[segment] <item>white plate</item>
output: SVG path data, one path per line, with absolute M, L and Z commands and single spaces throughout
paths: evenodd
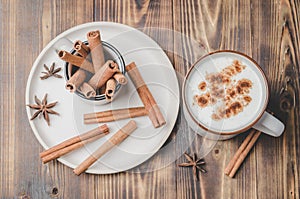
M 77 26 L 64 32 L 51 41 L 43 50 L 34 63 L 28 79 L 26 91 L 26 104 L 30 104 L 34 103 L 34 95 L 37 95 L 39 99 L 43 98 L 44 94 L 48 92 L 48 102 L 58 101 L 58 104 L 52 109 L 60 113 L 60 115 L 50 115 L 51 126 L 48 126 L 42 117 L 29 121 L 35 135 L 42 146 L 46 149 L 74 136 L 81 134 L 89 130 L 94 128 L 98 125 L 83 125 L 83 114 L 95 111 L 101 111 L 111 109 L 141 106 L 142 104 L 131 81 L 119 91 L 118 96 L 112 103 L 100 106 L 95 106 L 85 103 L 77 95 L 69 93 L 65 88 L 65 78 L 59 79 L 52 77 L 45 80 L 40 80 L 41 72 L 44 71 L 43 64 L 50 65 L 53 61 L 58 66 L 62 66 L 63 70 L 59 74 L 64 75 L 64 62 L 59 59 L 55 50 L 63 48 L 70 51 L 73 46 L 64 44 L 62 38 L 66 38 L 72 41 L 79 40 L 86 40 L 86 35 L 88 31 L 100 29 L 103 40 L 108 42 L 117 48 L 123 56 L 126 64 L 135 61 L 144 79 L 161 109 L 166 119 L 167 124 L 160 128 L 155 129 L 152 125 L 148 117 L 142 117 L 134 119 L 137 123 L 138 129 L 129 137 L 117 147 L 113 149 L 102 157 L 85 172 L 89 173 L 102 174 L 113 173 L 127 170 L 136 166 L 144 162 L 157 152 L 166 140 L 170 134 L 176 121 L 179 107 L 179 89 L 176 74 L 171 63 L 162 49 L 153 40 L 143 33 L 135 29 L 125 25 L 107 22 L 94 22 Z M 129 120 L 120 121 L 108 123 L 110 130 L 110 134 L 80 149 L 70 153 L 58 159 L 62 163 L 72 168 L 77 166 Z M 28 118 L 31 118 L 35 110 L 26 107 Z

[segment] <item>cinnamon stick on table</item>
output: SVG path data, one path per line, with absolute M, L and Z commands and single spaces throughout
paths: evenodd
M 77 175 L 79 175 L 87 169 L 101 157 L 107 152 L 113 148 L 114 147 L 118 145 L 126 139 L 137 127 L 135 121 L 131 120 L 117 132 L 107 141 L 102 145 L 91 155 L 86 159 L 78 166 L 72 171 Z
M 95 31 L 91 31 L 87 33 L 87 37 L 89 44 L 89 45 L 91 52 L 92 60 L 95 72 L 96 72 L 104 65 L 105 61 L 105 60 L 102 43 L 101 39 L 100 32 L 99 30 Z
M 126 66 L 126 70 L 136 88 L 139 95 L 144 105 L 146 110 L 148 111 L 148 115 L 152 123 L 155 128 L 159 127 L 165 124 L 166 122 L 156 102 L 147 86 L 144 81 L 139 71 L 134 62 L 133 62 Z
M 77 143 L 88 140 L 91 138 L 96 137 L 101 135 L 101 136 L 105 135 L 110 132 L 109 131 L 108 127 L 105 123 L 104 125 L 100 126 L 85 133 L 71 138 L 44 151 L 40 153 L 40 157 L 43 158 L 49 155 L 67 147 L 69 147 Z M 73 147 L 72 150 L 74 149 Z
M 248 154 L 251 149 L 254 145 L 259 137 L 261 133 L 261 132 L 254 129 L 253 128 L 241 145 L 238 150 L 225 169 L 225 174 L 232 178 L 235 174 L 238 169 Z
M 133 118 L 137 117 L 146 116 L 147 114 L 147 112 L 145 108 L 143 107 L 132 107 L 134 108 L 129 108 L 121 109 L 111 110 L 100 112 L 85 114 L 84 115 L 84 123 L 87 124 L 101 123 L 115 121 L 129 118 Z

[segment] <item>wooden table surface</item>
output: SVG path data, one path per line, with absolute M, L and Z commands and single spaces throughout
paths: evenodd
M 299 180 L 300 163 L 299 108 L 300 25 L 300 2 L 290 0 L 245 1 L 229 0 L 223 1 L 197 0 L 193 1 L 179 0 L 130 0 L 59 1 L 13 0 L 0 0 L 1 34 L 0 32 L 1 54 L 0 58 L 1 64 L 0 72 L 1 88 L 0 102 L 1 106 L 0 129 L 0 198 L 106 198 L 206 198 L 210 199 L 229 198 L 233 199 L 252 198 L 299 198 L 300 191 Z M 180 82 L 188 69 L 204 52 L 200 50 L 204 45 L 207 51 L 222 49 L 228 49 L 240 51 L 254 58 L 262 67 L 269 81 L 271 97 L 268 108 L 287 125 L 284 134 L 278 138 L 262 135 L 233 180 L 224 175 L 224 168 L 236 151 L 246 134 L 241 135 L 227 141 L 218 141 L 210 152 L 205 157 L 207 174 L 200 174 L 200 180 L 195 182 L 191 168 L 181 168 L 176 165 L 185 161 L 183 156 L 163 168 L 146 173 L 138 172 L 145 164 L 150 168 L 166 161 L 167 157 L 159 153 L 144 164 L 130 171 L 109 175 L 94 175 L 84 174 L 78 177 L 73 174 L 71 169 L 56 161 L 43 165 L 38 155 L 43 149 L 33 134 L 28 121 L 25 109 L 25 87 L 33 62 L 45 46 L 60 33 L 74 26 L 91 21 L 107 21 L 123 23 L 143 31 L 155 40 L 163 47 L 177 72 Z M 206 141 L 188 128 L 180 110 L 176 124 L 168 142 L 175 140 L 182 134 L 186 134 L 188 139 L 192 139 L 190 146 L 183 146 L 185 142 L 177 139 L 181 148 L 187 147 L 187 153 L 197 153 Z

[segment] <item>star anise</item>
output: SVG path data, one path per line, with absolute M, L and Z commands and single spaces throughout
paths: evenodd
M 188 162 L 183 163 L 177 165 L 179 166 L 182 167 L 191 167 L 192 165 L 193 169 L 193 173 L 195 178 L 196 176 L 196 180 L 199 180 L 198 175 L 198 170 L 204 173 L 207 173 L 205 172 L 207 171 L 200 166 L 205 164 L 205 163 L 204 159 L 197 159 L 196 153 L 195 155 L 194 153 L 194 157 L 192 157 L 186 153 L 184 153 L 185 156 L 188 161 Z
M 44 64 L 44 67 L 46 71 L 41 72 L 44 74 L 46 74 L 40 77 L 42 81 L 43 80 L 44 80 L 52 76 L 56 77 L 57 78 L 62 78 L 62 76 L 58 74 L 57 74 L 60 70 L 61 72 L 61 67 L 55 69 L 55 63 L 53 62 L 49 70 L 49 68 L 48 68 L 46 64 Z
M 49 127 L 50 123 L 49 114 L 54 114 L 58 115 L 60 114 L 55 111 L 51 110 L 57 103 L 57 101 L 49 104 L 47 104 L 47 94 L 45 94 L 45 95 L 42 101 L 40 101 L 35 95 L 35 103 L 37 104 L 30 104 L 26 106 L 30 106 L 29 107 L 37 110 L 33 115 L 31 118 L 31 120 L 35 119 L 38 115 L 42 114 L 44 119 L 45 119 Z

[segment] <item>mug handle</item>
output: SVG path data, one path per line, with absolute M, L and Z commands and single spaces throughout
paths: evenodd
M 255 129 L 267 134 L 275 137 L 279 137 L 283 132 L 285 128 L 284 124 L 276 118 L 267 112 L 265 111 L 263 115 L 259 120 L 253 127 Z

